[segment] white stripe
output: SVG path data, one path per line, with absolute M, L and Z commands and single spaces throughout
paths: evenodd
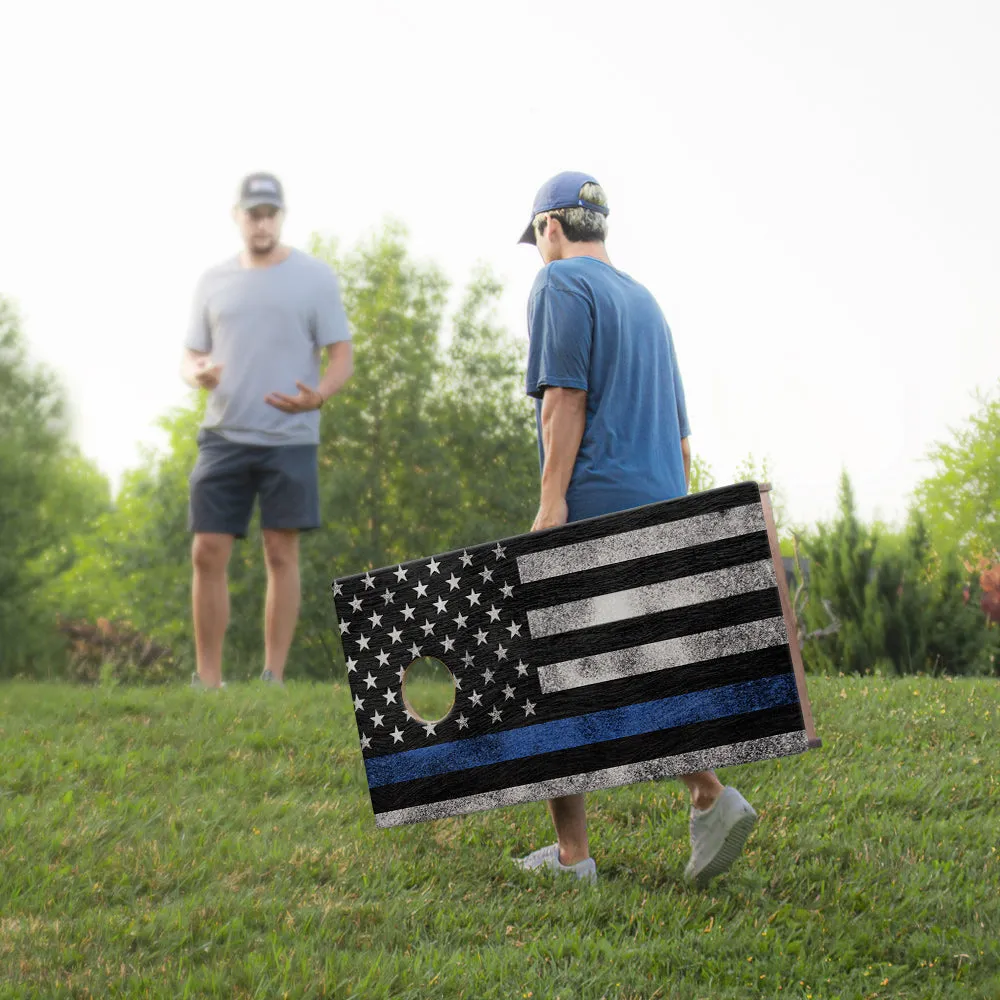
M 738 625 L 679 637 L 592 656 L 563 661 L 538 667 L 538 677 L 542 693 L 547 694 L 722 657 L 782 645 L 789 641 L 783 617 L 775 617 Z
M 529 610 L 527 614 L 531 638 L 538 638 L 601 625 L 774 587 L 777 583 L 772 559 L 767 559 L 717 570 L 548 607 Z
M 556 797 L 587 792 L 651 780 L 661 780 L 699 771 L 742 764 L 805 752 L 809 748 L 806 731 L 797 731 L 633 764 L 598 770 L 582 774 L 528 784 L 377 814 L 376 825 L 381 828 L 426 821 Z
M 685 519 L 612 535 L 589 541 L 571 544 L 550 550 L 518 556 L 517 561 L 521 582 L 528 583 L 577 572 L 721 540 L 766 529 L 761 504 L 753 504 L 714 513 L 699 515 Z

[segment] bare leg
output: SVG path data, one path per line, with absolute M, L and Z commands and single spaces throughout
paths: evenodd
M 578 794 L 552 799 L 548 803 L 555 828 L 560 849 L 559 860 L 563 865 L 573 865 L 589 857 L 589 847 L 584 794 Z
M 711 807 L 723 790 L 723 786 L 713 771 L 703 771 L 681 776 L 681 780 L 687 787 L 691 795 L 691 804 L 695 809 L 704 810 Z
M 229 617 L 229 601 L 227 569 L 234 536 L 214 533 L 196 533 L 192 545 L 192 603 L 198 675 L 204 686 L 217 688 L 221 685 L 223 644 Z
M 300 610 L 299 536 L 297 531 L 265 530 L 263 534 L 265 558 L 268 577 L 265 616 L 265 668 L 271 671 L 276 680 L 282 681 L 288 653 L 294 634 Z

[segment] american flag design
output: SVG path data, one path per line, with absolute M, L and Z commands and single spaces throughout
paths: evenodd
M 376 826 L 394 826 L 803 752 L 809 745 L 777 580 L 775 555 L 757 483 L 745 483 L 336 579 L 332 587 Z M 452 672 L 455 704 L 440 722 L 422 721 L 404 702 L 402 684 L 407 667 L 421 657 L 436 657 Z

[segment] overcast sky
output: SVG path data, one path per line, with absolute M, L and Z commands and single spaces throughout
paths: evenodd
M 18 303 L 34 356 L 58 367 L 70 392 L 78 440 L 116 483 L 142 443 L 158 441 L 153 420 L 188 397 L 176 371 L 193 287 L 202 270 L 239 249 L 228 212 L 241 174 L 261 168 L 280 174 L 290 203 L 285 239 L 302 248 L 315 230 L 353 244 L 392 215 L 408 225 L 415 254 L 436 261 L 461 285 L 477 261 L 489 261 L 506 284 L 503 318 L 523 338 L 525 298 L 540 262 L 534 249 L 515 245 L 539 184 L 562 168 L 590 171 L 604 184 L 611 206 L 608 249 L 614 264 L 650 287 L 672 326 L 687 391 L 694 449 L 727 482 L 746 453 L 768 458 L 795 521 L 829 516 L 842 466 L 851 473 L 865 516 L 901 517 L 929 446 L 973 412 L 973 391 L 996 388 L 1000 374 L 1000 5 L 994 2 L 696 3 L 226 3 L 4 4 L 0 16 L 1 189 L 6 195 L 0 246 L 0 292 Z

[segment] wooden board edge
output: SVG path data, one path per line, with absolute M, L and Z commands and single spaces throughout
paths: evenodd
M 760 497 L 774 565 L 783 615 L 788 635 L 789 645 L 804 724 L 810 748 L 818 748 L 823 744 L 816 732 L 809 698 L 807 690 L 804 666 L 798 641 L 798 629 L 788 590 L 769 493 L 770 485 L 766 483 L 759 483 Z

